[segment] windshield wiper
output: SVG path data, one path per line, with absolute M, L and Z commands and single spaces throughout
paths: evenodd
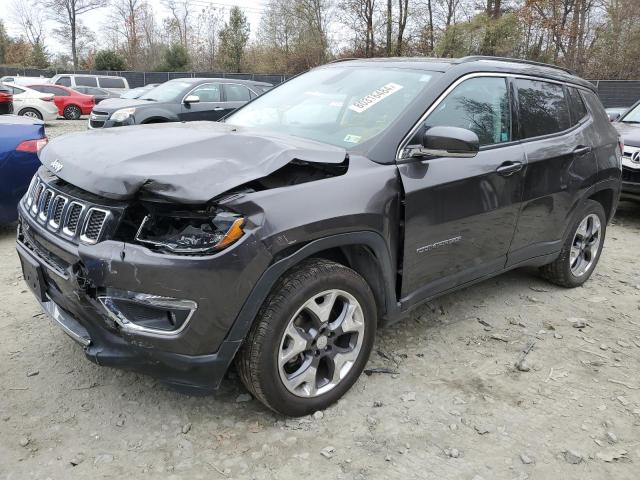
M 621 123 L 638 124 L 640 124 L 640 121 L 628 120 L 622 120 Z
M 156 99 L 150 98 L 141 98 L 141 100 L 152 101 L 157 101 Z

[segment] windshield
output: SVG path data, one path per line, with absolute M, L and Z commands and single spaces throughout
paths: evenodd
M 183 91 L 191 85 L 191 83 L 182 81 L 169 81 L 151 89 L 138 98 L 142 100 L 146 100 L 162 102 L 168 102 L 174 100 L 181 95 Z
M 298 77 L 263 95 L 228 117 L 226 123 L 239 126 L 259 127 L 348 148 L 362 143 L 383 132 L 426 87 L 436 73 L 403 69 L 365 67 L 331 67 L 312 71 Z
M 623 123 L 640 123 L 640 103 L 633 108 L 625 115 L 619 120 Z

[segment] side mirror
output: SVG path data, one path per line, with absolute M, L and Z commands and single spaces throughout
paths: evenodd
M 611 123 L 612 122 L 617 121 L 621 116 L 621 114 L 619 113 L 608 113 L 608 117 Z
M 200 97 L 196 95 L 188 95 L 184 100 L 183 102 L 186 104 L 199 103 L 200 101 Z
M 456 127 L 444 126 L 436 126 L 430 128 L 424 132 L 422 139 L 422 146 L 417 148 L 410 148 L 409 157 L 418 158 L 427 156 L 436 157 L 449 157 L 470 158 L 475 156 L 479 150 L 479 139 L 476 133 L 466 129 Z

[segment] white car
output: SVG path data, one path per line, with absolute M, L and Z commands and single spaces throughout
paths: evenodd
M 5 83 L 5 86 L 13 90 L 13 106 L 15 114 L 40 119 L 46 121 L 55 120 L 58 116 L 58 109 L 54 101 L 54 96 L 51 94 L 45 94 L 24 86 L 20 86 L 10 83 Z

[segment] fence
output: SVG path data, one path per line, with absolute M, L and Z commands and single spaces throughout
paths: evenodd
M 162 83 L 168 80 L 179 78 L 226 78 L 258 81 L 270 83 L 274 85 L 280 84 L 290 76 L 275 74 L 229 73 L 215 72 L 149 72 L 127 71 L 106 71 L 84 70 L 82 71 L 46 69 L 34 69 L 28 68 L 24 69 L 13 67 L 0 66 L 0 76 L 15 76 L 50 77 L 57 74 L 81 74 L 102 75 L 121 76 L 126 78 L 131 88 L 140 87 L 152 83 Z
M 276 74 L 227 73 L 217 72 L 148 72 L 126 71 L 82 71 L 62 70 L 24 69 L 12 67 L 0 66 L 0 76 L 12 75 L 31 76 L 37 77 L 41 76 L 50 77 L 56 74 L 69 73 L 104 75 L 114 75 L 126 78 L 131 88 L 139 87 L 151 83 L 161 83 L 174 78 L 191 78 L 195 77 L 216 78 L 228 78 L 250 80 L 266 82 L 276 85 L 281 83 L 291 76 Z M 627 107 L 632 105 L 640 99 L 640 80 L 590 80 L 596 86 L 599 95 L 605 107 Z

